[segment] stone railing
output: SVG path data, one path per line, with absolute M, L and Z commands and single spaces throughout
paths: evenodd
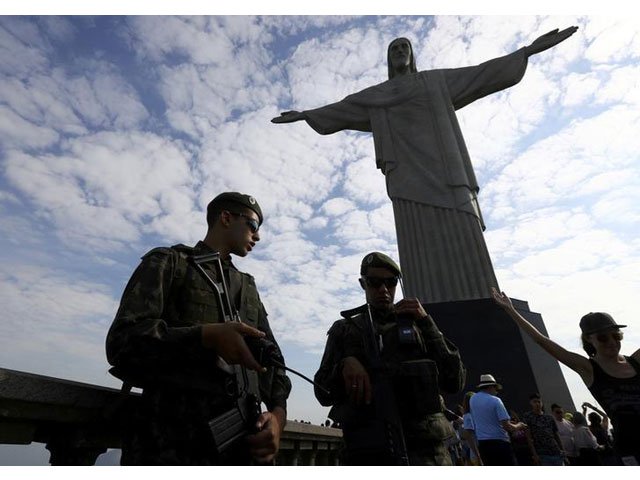
M 119 413 L 137 400 L 137 394 L 125 395 L 114 389 L 0 368 L 0 444 L 29 444 L 33 442 L 43 443 L 49 451 L 51 465 L 94 465 L 98 456 L 109 449 L 120 448 L 120 423 Z M 342 432 L 338 429 L 288 421 L 281 438 L 281 446 L 276 461 L 277 465 L 338 465 L 338 451 L 342 445 Z

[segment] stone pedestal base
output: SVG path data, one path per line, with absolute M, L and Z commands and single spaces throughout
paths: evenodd
M 508 410 L 513 409 L 519 414 L 529 410 L 529 394 L 536 392 L 540 393 L 549 412 L 551 403 L 557 403 L 569 411 L 576 409 L 557 361 L 544 351 L 522 332 L 508 315 L 490 299 L 477 300 L 428 304 L 427 309 L 444 335 L 458 346 L 467 371 L 467 379 L 465 391 L 475 390 L 481 374 L 491 373 L 503 387 L 500 396 Z M 527 302 L 512 299 L 514 305 L 521 315 L 543 333 L 547 334 L 541 315 L 530 311 Z M 462 394 L 444 396 L 448 407 L 453 408 L 462 401 Z

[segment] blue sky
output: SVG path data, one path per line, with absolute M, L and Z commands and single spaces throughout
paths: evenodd
M 321 137 L 303 123 L 274 126 L 269 120 L 283 110 L 316 108 L 386 79 L 385 47 L 395 36 L 408 36 L 413 42 L 419 69 L 472 65 L 513 51 L 556 27 L 580 26 L 575 35 L 557 47 L 531 58 L 524 80 L 515 87 L 464 107 L 458 114 L 481 188 L 479 199 L 487 228 L 485 235 L 500 285 L 510 296 L 527 300 L 532 310 L 542 313 L 551 337 L 571 350 L 580 351 L 578 320 L 587 311 L 607 311 L 628 327 L 622 350 L 629 355 L 640 343 L 635 298 L 640 290 L 639 192 L 640 110 L 640 27 L 636 18 L 588 16 L 514 17 L 397 16 L 391 17 L 288 16 L 248 17 L 4 17 L 0 17 L 0 238 L 0 304 L 5 312 L 0 327 L 0 367 L 115 387 L 120 384 L 108 375 L 103 343 L 124 286 L 143 253 L 154 246 L 197 242 L 206 232 L 204 210 L 209 200 L 224 189 L 254 194 L 266 214 L 261 240 L 254 252 L 235 263 L 255 277 L 272 326 L 289 364 L 312 377 L 319 363 L 327 329 L 342 310 L 363 302 L 357 282 L 359 261 L 367 251 L 382 250 L 398 258 L 392 211 L 381 174 L 375 167 L 371 135 L 345 132 Z M 328 411 L 316 403 L 310 386 L 295 379 L 288 417 L 320 423 Z M 576 374 L 563 369 L 576 404 L 592 399 Z

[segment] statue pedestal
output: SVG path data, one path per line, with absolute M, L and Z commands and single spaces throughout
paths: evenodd
M 561 405 L 568 411 L 575 411 L 575 407 L 558 362 L 522 332 L 506 313 L 490 299 L 475 300 L 427 304 L 427 311 L 431 314 L 442 333 L 458 347 L 467 370 L 465 391 L 476 390 L 481 374 L 491 373 L 504 388 L 499 395 L 508 410 L 514 409 L 519 415 L 529 410 L 529 394 L 539 392 L 548 408 L 553 402 Z M 526 301 L 511 299 L 518 312 L 544 334 L 548 335 L 541 315 L 530 311 Z M 462 402 L 462 394 L 444 396 L 449 409 Z

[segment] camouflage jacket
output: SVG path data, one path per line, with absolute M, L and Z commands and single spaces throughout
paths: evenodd
M 415 322 L 422 344 L 411 348 L 398 344 L 398 329 L 393 315 L 383 317 L 372 312 L 376 333 L 381 339 L 382 347 L 381 356 L 387 373 L 395 378 L 395 393 L 406 430 L 425 429 L 434 420 L 427 417 L 435 415 L 441 416 L 443 402 L 440 393 L 457 393 L 464 387 L 466 371 L 456 347 L 443 336 L 430 316 Z M 326 387 L 332 393 L 328 394 L 319 389 L 315 389 L 316 398 L 324 406 L 333 406 L 329 416 L 339 422 L 348 421 L 348 416 L 355 412 L 348 404 L 342 376 L 342 360 L 348 356 L 354 356 L 369 370 L 370 362 L 364 340 L 366 331 L 363 322 L 367 321 L 360 308 L 343 312 L 344 318 L 335 322 L 329 330 L 325 349 L 321 364 L 315 376 L 315 381 Z M 406 374 L 402 367 L 412 360 L 425 360 L 420 378 Z M 417 417 L 412 413 L 422 411 Z
M 180 245 L 169 248 L 155 248 L 142 257 L 142 261 L 133 274 L 124 291 L 119 308 L 107 336 L 106 345 L 107 358 L 122 378 L 136 386 L 164 386 L 210 391 L 213 395 L 222 394 L 227 374 L 216 367 L 216 352 L 201 345 L 201 324 L 221 322 L 217 298 L 203 277 L 186 259 L 190 255 L 212 253 L 211 249 L 201 241 L 194 248 Z M 267 319 L 267 314 L 258 294 L 254 279 L 251 275 L 241 272 L 229 261 L 223 261 L 223 268 L 228 271 L 230 294 L 243 322 L 264 331 L 268 340 L 275 341 Z M 282 369 L 269 368 L 267 372 L 259 374 L 260 397 L 270 411 L 277 406 L 284 408 L 291 389 L 291 382 Z M 215 277 L 213 269 L 205 267 L 210 276 Z

